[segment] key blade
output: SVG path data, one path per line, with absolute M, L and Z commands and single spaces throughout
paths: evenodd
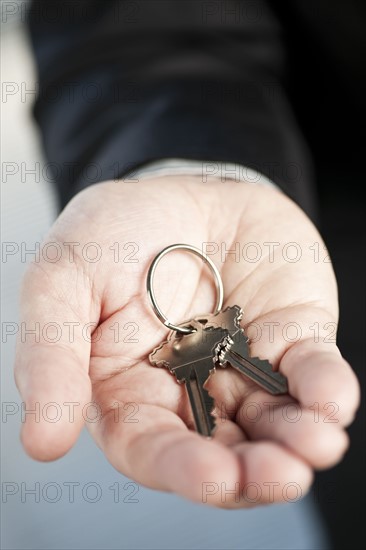
M 257 357 L 246 358 L 232 351 L 228 351 L 225 355 L 225 359 L 229 362 L 231 366 L 255 382 L 270 393 L 276 395 L 288 393 L 288 388 L 287 379 L 281 373 L 273 371 L 271 363 L 267 360 L 262 360 Z
M 274 371 L 272 365 L 268 360 L 250 356 L 248 340 L 243 331 L 241 330 L 235 334 L 235 340 L 232 340 L 230 336 L 223 340 L 221 345 L 216 348 L 216 353 L 215 358 L 223 367 L 227 363 L 240 372 L 255 382 L 267 391 L 274 395 L 288 393 L 288 389 L 287 378 L 279 372 Z
M 216 427 L 215 419 L 212 413 L 214 409 L 214 400 L 205 388 L 204 385 L 207 380 L 207 371 L 213 373 L 214 369 L 212 361 L 212 357 L 199 360 L 191 369 L 190 376 L 186 378 L 185 382 L 195 423 L 196 429 L 200 434 L 207 437 L 211 437 Z
M 211 314 L 206 317 L 205 329 L 213 328 L 219 326 L 220 326 L 228 330 L 229 334 L 233 337 L 241 329 L 240 322 L 243 316 L 243 310 L 239 306 L 235 305 L 234 306 L 230 306 L 214 314 Z
M 225 328 L 218 326 L 205 328 L 206 315 L 203 322 L 194 319 L 188 323 L 194 328 L 194 332 L 187 334 L 180 334 L 175 331 L 171 332 L 167 340 L 154 350 L 150 355 L 150 361 L 153 366 L 164 367 L 175 376 L 178 383 L 185 384 L 191 407 L 196 428 L 199 433 L 210 438 L 215 428 L 215 419 L 213 415 L 214 401 L 204 386 L 211 374 L 215 371 L 214 350 L 229 334 Z

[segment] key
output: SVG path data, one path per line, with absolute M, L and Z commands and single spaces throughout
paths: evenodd
M 199 321 L 205 322 L 206 329 L 219 325 L 226 328 L 230 334 L 223 341 L 219 343 L 215 350 L 215 358 L 221 367 L 225 367 L 229 364 L 241 373 L 245 375 L 266 390 L 272 394 L 283 394 L 288 392 L 287 378 L 280 373 L 275 371 L 268 360 L 250 356 L 248 341 L 249 341 L 240 325 L 243 312 L 241 308 L 235 305 Z
M 169 334 L 168 340 L 164 342 L 150 354 L 149 358 L 151 363 L 155 366 L 167 368 L 176 378 L 179 383 L 185 384 L 194 418 L 196 429 L 199 433 L 210 438 L 215 428 L 215 419 L 212 414 L 214 407 L 214 401 L 204 386 L 208 379 L 215 372 L 215 349 L 229 334 L 227 330 L 219 326 L 206 328 L 205 324 L 195 320 L 180 326 L 190 326 L 196 330 L 188 334 L 184 334 L 173 331 Z

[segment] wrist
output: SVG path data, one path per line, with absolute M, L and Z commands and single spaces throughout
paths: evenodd
M 186 176 L 195 176 L 200 177 L 201 181 L 205 183 L 211 178 L 219 179 L 223 182 L 229 181 L 242 182 L 247 184 L 271 187 L 279 190 L 278 186 L 260 172 L 239 163 L 234 163 L 221 161 L 201 160 L 184 159 L 176 158 L 170 158 L 149 162 L 129 172 L 123 177 L 123 181 L 137 182 L 143 179 L 153 179 L 163 177 Z

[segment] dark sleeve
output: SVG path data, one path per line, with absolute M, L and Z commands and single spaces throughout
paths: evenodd
M 95 1 L 34 0 L 29 13 L 29 26 L 39 73 L 40 92 L 34 112 L 41 130 L 46 157 L 53 172 L 63 206 L 79 190 L 99 181 L 121 177 L 132 169 L 152 160 L 175 157 L 239 163 L 264 173 L 307 210 L 311 207 L 311 170 L 307 150 L 282 87 L 286 58 L 281 39 L 282 27 L 266 2 L 247 2 L 212 0 L 105 0 Z

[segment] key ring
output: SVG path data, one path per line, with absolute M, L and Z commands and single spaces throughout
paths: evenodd
M 218 313 L 222 308 L 224 291 L 221 277 L 217 268 L 210 258 L 205 255 L 201 250 L 193 246 L 185 244 L 176 244 L 168 246 L 164 249 L 155 257 L 150 266 L 147 276 L 147 291 L 149 299 L 155 314 L 163 324 L 172 330 L 182 333 L 187 334 L 195 332 L 195 328 L 178 326 L 170 322 L 159 307 L 157 303 L 153 287 L 153 280 L 156 268 L 160 260 L 168 253 L 175 250 L 186 250 L 203 259 L 209 266 L 214 276 L 215 284 L 217 293 L 217 297 L 214 314 Z

